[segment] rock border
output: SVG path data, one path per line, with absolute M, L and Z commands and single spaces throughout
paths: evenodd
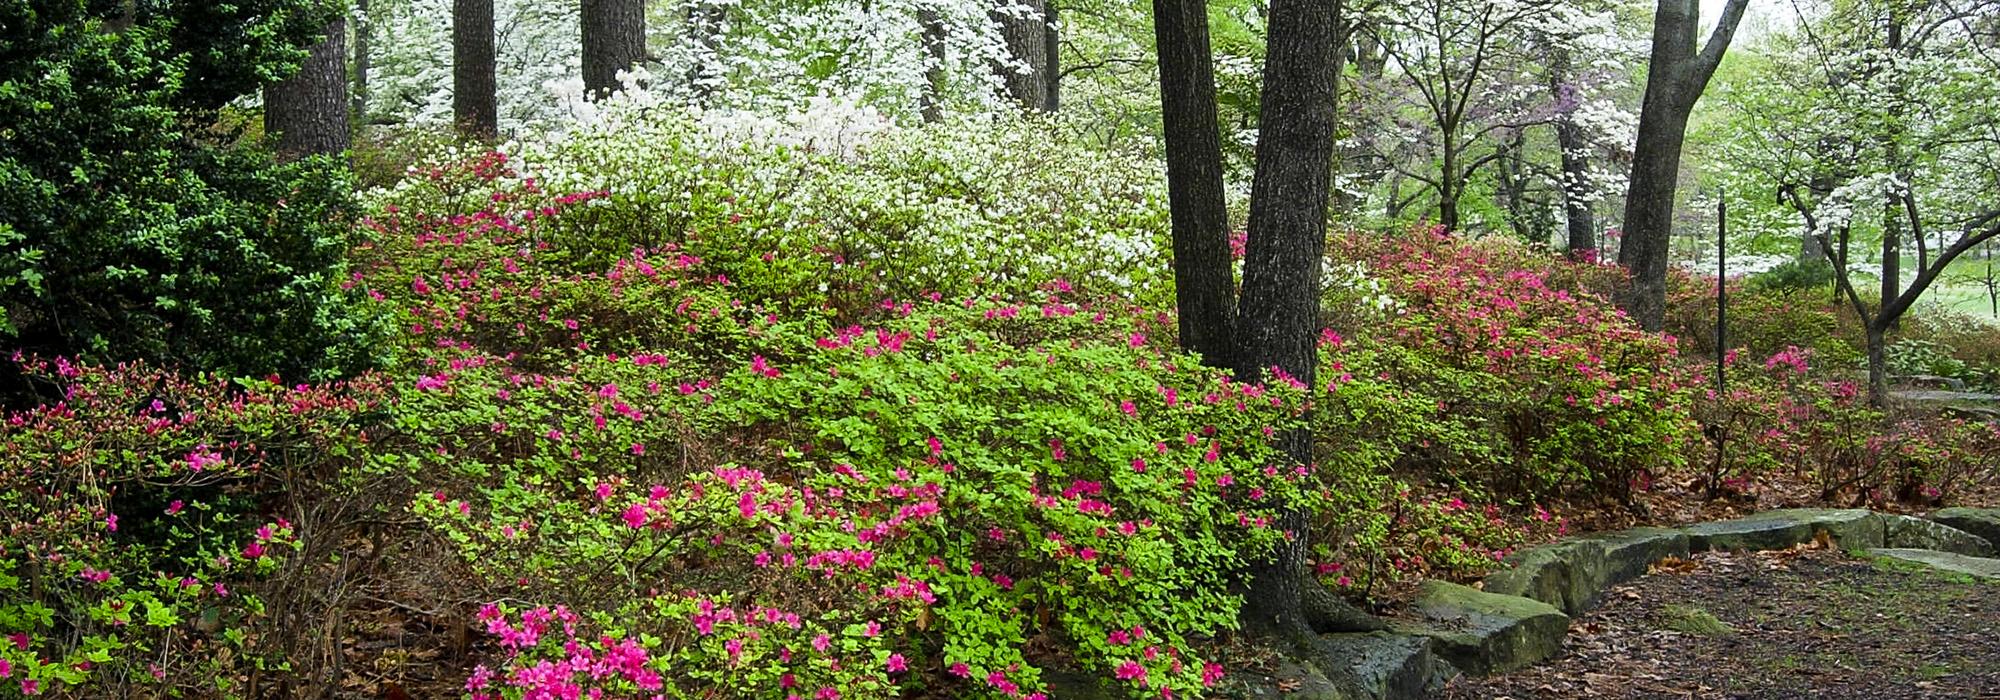
M 2000 509 L 1950 508 L 1919 518 L 1859 509 L 1802 508 L 1769 511 L 1732 520 L 1706 522 L 1679 528 L 1646 527 L 1577 536 L 1516 552 L 1503 560 L 1507 567 L 1486 576 L 1476 588 L 1436 581 L 1424 584 L 1411 608 L 1416 620 L 1397 622 L 1391 632 L 1325 635 L 1330 650 L 1338 649 L 1355 660 L 1353 671 L 1313 697 L 1413 700 L 1435 696 L 1452 675 L 1490 675 L 1531 666 L 1559 654 L 1573 617 L 1594 608 L 1609 588 L 1645 575 L 1652 564 L 1667 558 L 1714 550 L 1781 550 L 1824 538 L 1845 550 L 1864 550 L 1955 571 L 1971 566 L 2000 568 L 1994 542 L 2000 539 Z

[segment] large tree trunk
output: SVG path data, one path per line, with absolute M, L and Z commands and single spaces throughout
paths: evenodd
M 1267 382 L 1271 370 L 1281 371 L 1310 387 L 1315 383 L 1319 313 L 1320 272 L 1323 263 L 1336 116 L 1336 81 L 1343 52 L 1338 44 L 1339 0 L 1272 0 L 1268 23 L 1268 43 L 1248 229 L 1249 238 L 1238 318 L 1236 374 L 1241 381 Z M 1307 571 L 1311 526 L 1305 509 L 1291 507 L 1275 523 L 1287 539 L 1253 569 L 1245 622 L 1287 641 L 1304 641 L 1324 623 L 1308 605 L 1333 601 Z M 1311 431 L 1296 428 L 1281 435 L 1278 442 L 1289 460 L 1301 465 L 1313 463 Z
M 1632 287 L 1622 306 L 1646 330 L 1659 331 L 1664 321 L 1665 280 L 1681 157 L 1681 144 L 1685 135 L 1688 113 L 1664 99 L 1655 100 L 1649 88 L 1641 116 L 1641 122 L 1627 199 L 1623 234 L 1618 259 L 1632 277 Z
M 1444 136 L 1444 154 L 1442 154 L 1442 168 L 1438 168 L 1438 226 L 1442 226 L 1449 232 L 1458 232 L 1458 195 L 1463 182 L 1458 182 L 1458 144 L 1452 144 L 1452 130 L 1447 127 Z
M 1726 50 L 1746 8 L 1747 0 L 1730 0 L 1705 46 L 1697 53 L 1696 44 L 1699 16 L 1697 0 L 1657 0 L 1652 48 L 1646 90 L 1641 111 L 1634 165 L 1628 192 L 1619 261 L 1633 278 L 1632 288 L 1621 301 L 1626 311 L 1645 329 L 1658 331 L 1664 322 L 1665 282 L 1682 147 L 1690 113 Z
M 474 139 L 488 141 L 496 138 L 498 133 L 497 96 L 495 65 L 494 0 L 453 0 L 453 99 L 455 123 L 461 134 Z
M 281 158 L 289 159 L 318 154 L 342 154 L 350 147 L 346 63 L 346 20 L 342 16 L 329 24 L 321 42 L 310 47 L 308 57 L 293 76 L 265 88 L 265 131 L 277 134 L 277 152 Z
M 1048 36 L 1048 0 L 997 0 L 997 5 L 991 14 L 999 29 L 1008 54 L 1013 60 L 1026 65 L 1026 73 L 1017 65 L 995 65 L 1007 97 L 1027 109 L 1042 111 L 1054 111 L 1049 99 L 1051 94 L 1049 86 L 1052 64 L 1049 48 L 1053 45 Z M 1022 7 L 1029 8 L 1027 12 L 1020 11 Z
M 926 59 L 925 68 L 925 87 L 920 99 L 919 110 L 922 120 L 927 123 L 935 123 L 942 120 L 942 102 L 947 78 L 944 64 L 946 60 L 945 46 L 947 29 L 935 6 L 923 5 L 917 11 L 917 17 L 921 30 Z
M 1227 219 L 1215 89 L 1205 4 L 1197 0 L 1153 0 L 1156 46 L 1159 62 L 1171 218 L 1173 257 L 1181 347 L 1200 355 L 1208 366 L 1233 368 L 1234 336 L 1234 280 L 1227 234 Z
M 580 14 L 583 76 L 587 92 L 593 97 L 601 97 L 622 88 L 616 73 L 629 69 L 645 57 L 644 0 L 583 0 Z

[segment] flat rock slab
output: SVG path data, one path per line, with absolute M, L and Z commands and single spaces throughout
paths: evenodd
M 1683 529 L 1689 536 L 1689 548 L 1694 551 L 1719 550 L 1771 550 L 1784 549 L 1814 540 L 1818 533 L 1826 532 L 1834 542 L 1845 548 L 1868 548 L 1884 546 L 1885 525 L 1879 515 L 1864 509 L 1790 509 L 1765 512 L 1741 519 L 1697 524 Z
M 1939 570 L 1969 575 L 1978 578 L 2000 581 L 2000 559 L 1975 557 L 1924 549 L 1906 549 L 1879 548 L 1867 550 L 1871 555 L 1924 564 Z
M 1605 547 L 1606 570 L 1605 587 L 1630 581 L 1646 574 L 1652 564 L 1671 556 L 1684 558 L 1690 555 L 1690 537 L 1681 530 L 1657 527 L 1641 527 L 1627 530 L 1581 536 L 1577 539 L 1601 543 Z
M 1557 607 L 1567 614 L 1574 615 L 1591 607 L 1608 584 L 1606 549 L 1601 541 L 1574 539 L 1518 551 L 1502 561 L 1510 567 L 1490 574 L 1482 582 L 1482 589 L 1489 593 L 1526 597 Z
M 1993 556 L 1995 550 L 1993 543 L 1982 537 L 1943 523 L 1901 515 L 1885 515 L 1880 516 L 1885 520 L 1885 547 L 1891 548 L 1936 550 L 1977 557 Z
M 1450 666 L 1437 660 L 1431 649 L 1431 640 L 1425 636 L 1387 632 L 1322 635 L 1319 652 L 1330 656 L 1348 672 L 1333 677 L 1333 683 L 1347 691 L 1345 696 L 1369 700 L 1420 700 L 1434 696 L 1455 672 Z
M 1928 518 L 1933 521 L 1979 536 L 1996 545 L 2000 545 L 2000 508 L 1976 508 L 1956 507 L 1943 509 L 1930 514 Z
M 1544 602 L 1516 596 L 1490 593 L 1442 581 L 1425 582 L 1411 610 L 1421 620 L 1398 631 L 1430 637 L 1433 651 L 1456 668 L 1468 674 L 1481 676 L 1521 669 L 1559 653 L 1571 619 L 1560 610 Z

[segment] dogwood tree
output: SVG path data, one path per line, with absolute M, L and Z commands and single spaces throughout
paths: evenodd
M 1798 0 L 1799 28 L 1773 42 L 1768 63 L 1755 79 L 1730 95 L 1739 134 L 1723 152 L 1739 181 L 1756 186 L 1793 211 L 1798 229 L 1833 263 L 1838 293 L 1865 323 L 1871 399 L 1879 405 L 1887 393 L 1886 335 L 1955 260 L 2000 235 L 2000 115 L 1991 106 L 2000 102 L 2000 54 L 1993 37 L 2000 4 L 1992 0 L 1863 0 L 1822 4 Z M 1878 290 L 1863 289 L 1863 275 L 1879 281 Z M 1914 276 L 1905 283 L 1902 272 L 1912 261 Z

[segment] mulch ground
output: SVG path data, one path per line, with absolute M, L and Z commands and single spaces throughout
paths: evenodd
M 1588 698 L 1701 698 L 1816 699 L 1953 698 L 2000 699 L 2000 585 L 1896 562 L 1860 560 L 1830 549 L 1807 547 L 1784 552 L 1699 554 L 1690 560 L 1669 560 L 1649 575 L 1611 590 L 1599 607 L 1576 620 L 1561 655 L 1533 668 L 1485 679 L 1458 679 L 1447 689 L 1446 698 L 1469 700 Z

